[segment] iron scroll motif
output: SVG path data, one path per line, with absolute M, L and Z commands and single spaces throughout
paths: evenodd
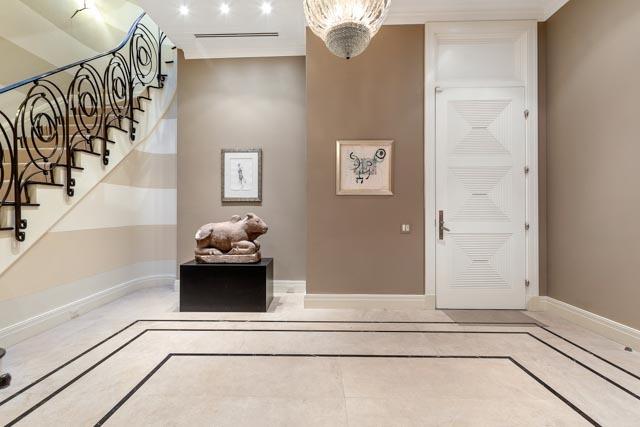
M 140 99 L 150 99 L 147 95 L 150 88 L 163 88 L 166 76 L 162 71 L 162 47 L 167 37 L 160 31 L 153 31 L 143 22 L 144 12 L 134 22 L 127 35 L 120 45 L 110 51 L 86 60 L 77 62 L 20 82 L 0 88 L 0 114 L 0 209 L 13 208 L 15 239 L 24 242 L 27 223 L 22 216 L 22 208 L 33 204 L 29 188 L 33 185 L 49 185 L 65 187 L 67 196 L 73 197 L 75 182 L 73 174 L 76 169 L 75 153 L 82 152 L 100 156 L 104 165 L 109 165 L 109 155 L 109 129 L 116 128 L 128 132 L 131 141 L 135 140 L 136 128 L 135 111 L 140 109 Z M 13 112 L 6 111 L 7 106 L 21 93 L 26 93 Z M 56 173 L 56 169 L 63 169 L 63 174 Z M 13 97 L 1 96 L 10 92 Z M 63 182 L 56 182 L 62 176 Z
M 353 152 L 349 153 L 349 158 L 353 161 L 353 165 L 352 169 L 355 175 L 355 182 L 358 184 L 362 184 L 372 176 L 377 174 L 377 165 L 385 159 L 386 155 L 386 150 L 382 148 L 378 148 L 373 157 L 369 158 L 364 157 L 360 158 Z

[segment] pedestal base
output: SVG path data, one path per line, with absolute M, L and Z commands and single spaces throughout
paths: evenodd
M 254 254 L 238 255 L 229 255 L 225 254 L 219 255 L 196 255 L 195 258 L 196 263 L 213 264 L 231 264 L 252 263 L 256 263 L 260 262 L 262 253 L 258 252 Z
M 11 375 L 7 373 L 2 375 L 2 371 L 1 367 L 2 367 L 1 359 L 5 356 L 6 352 L 4 348 L 0 348 L 0 389 L 8 388 L 11 382 Z
M 4 375 L 0 375 L 0 389 L 3 389 L 9 387 L 11 383 L 11 375 L 9 374 L 2 374 Z
M 221 264 L 198 263 L 194 261 L 180 265 L 180 312 L 266 312 L 273 299 L 273 258 L 264 258 L 258 262 L 250 264 L 227 263 Z

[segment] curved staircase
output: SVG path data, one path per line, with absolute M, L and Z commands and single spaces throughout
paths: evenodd
M 134 22 L 124 40 L 115 48 L 103 54 L 0 88 L 0 104 L 5 94 L 11 93 L 13 99 L 18 90 L 26 94 L 15 108 L 0 110 L 0 274 L 4 271 L 59 220 L 76 202 L 106 176 L 133 148 L 137 140 L 144 136 L 148 116 L 160 116 L 168 105 L 166 89 L 171 86 L 171 98 L 175 89 L 175 69 L 175 47 L 143 12 Z M 71 76 L 70 82 L 64 85 L 57 84 L 60 75 Z

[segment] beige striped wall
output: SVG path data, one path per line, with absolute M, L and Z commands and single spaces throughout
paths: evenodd
M 87 301 L 104 302 L 139 285 L 173 282 L 176 268 L 176 104 L 174 83 L 165 88 L 164 100 L 174 97 L 173 102 L 162 101 L 166 111 L 161 118 L 145 124 L 144 129 L 153 129 L 142 141 L 46 233 L 7 269 L 0 273 L 0 346 L 7 346 L 43 327 L 55 324 L 87 305 Z M 134 20 L 142 11 L 136 4 L 125 0 L 93 0 L 100 13 L 99 19 L 90 12 L 83 12 L 71 21 L 70 15 L 82 4 L 82 0 L 3 0 L 0 16 L 0 56 L 4 59 L 0 68 L 0 87 L 112 49 L 122 41 Z M 13 116 L 27 88 L 0 95 L 0 107 L 9 117 Z M 71 74 L 64 73 L 53 78 L 54 83 L 63 84 L 71 79 Z
M 176 98 L 150 135 L 143 141 L 88 194 L 27 252 L 0 276 L 0 344 L 7 344 L 7 339 L 3 340 L 3 330 L 11 330 L 23 322 L 65 305 L 134 281 L 171 283 L 176 274 Z

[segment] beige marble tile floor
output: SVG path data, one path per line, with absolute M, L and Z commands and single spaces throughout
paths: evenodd
M 4 367 L 15 378 L 11 388 L 0 391 L 0 425 L 49 426 L 281 426 L 578 426 L 583 425 L 640 426 L 640 357 L 620 345 L 546 313 L 526 313 L 543 323 L 547 329 L 530 324 L 506 325 L 454 323 L 444 312 L 423 310 L 304 310 L 301 294 L 279 294 L 269 313 L 177 313 L 177 296 L 170 288 L 150 288 L 130 295 L 9 348 Z

